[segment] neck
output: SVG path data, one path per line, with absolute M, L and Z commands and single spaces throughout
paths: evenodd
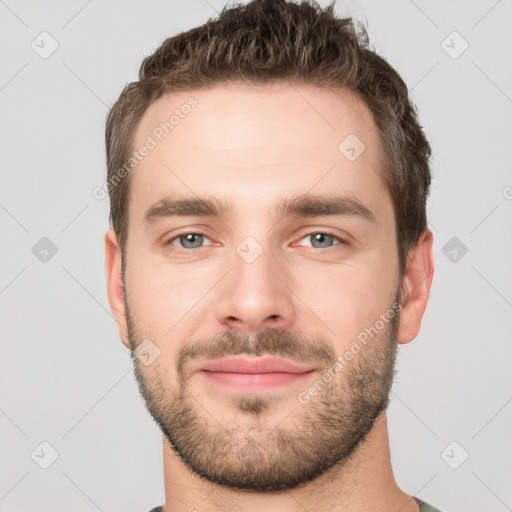
M 255 512 L 267 512 L 272 509 L 287 512 L 319 511 L 326 512 L 360 512 L 370 510 L 377 512 L 396 510 L 403 512 L 418 512 L 419 508 L 415 500 L 400 489 L 396 483 L 392 472 L 386 414 L 384 410 L 376 420 L 372 429 L 365 440 L 344 463 L 332 468 L 317 479 L 298 488 L 276 493 L 258 493 L 227 489 L 204 480 L 186 468 L 164 437 L 163 444 L 164 475 L 165 489 L 165 512 L 195 512 L 206 509 L 210 512 L 248 510 Z

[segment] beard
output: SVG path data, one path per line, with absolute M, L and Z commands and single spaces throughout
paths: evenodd
M 169 359 L 161 356 L 149 366 L 143 365 L 134 352 L 144 339 L 138 335 L 125 299 L 129 341 L 136 379 L 147 408 L 175 453 L 189 470 L 211 483 L 232 489 L 270 493 L 293 489 L 316 479 L 334 468 L 342 469 L 370 432 L 377 418 L 388 406 L 395 370 L 399 310 L 370 341 L 325 384 L 321 369 L 317 379 L 309 384 L 322 383 L 307 404 L 298 400 L 285 402 L 290 404 L 287 411 L 269 394 L 229 393 L 229 417 L 211 414 L 201 402 L 201 393 L 190 391 L 188 365 L 197 358 L 214 358 L 237 354 L 258 355 L 264 353 L 307 362 L 331 371 L 337 360 L 333 345 L 324 339 L 278 329 L 264 329 L 253 337 L 239 331 L 229 330 L 211 339 L 188 341 L 180 350 L 174 365 L 174 374 L 169 371 Z M 276 408 L 281 416 L 276 420 Z

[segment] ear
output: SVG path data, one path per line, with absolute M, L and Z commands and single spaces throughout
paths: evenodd
M 411 250 L 408 256 L 406 268 L 403 278 L 400 297 L 402 306 L 400 313 L 400 324 L 397 339 L 397 343 L 404 344 L 410 342 L 417 336 L 420 329 L 422 318 L 426 308 L 430 292 L 433 276 L 433 257 L 432 252 L 433 236 L 431 231 L 427 228 L 422 234 L 415 248 Z
M 128 330 L 126 322 L 125 307 L 121 274 L 121 255 L 118 244 L 117 238 L 113 229 L 109 229 L 105 235 L 105 271 L 109 303 L 118 327 L 120 339 L 127 348 L 131 348 L 128 337 Z

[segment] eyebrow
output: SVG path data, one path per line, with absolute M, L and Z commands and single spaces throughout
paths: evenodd
M 309 195 L 301 195 L 279 200 L 270 212 L 280 217 L 293 216 L 306 217 L 329 216 L 357 216 L 376 224 L 377 220 L 373 212 L 355 198 L 339 196 Z M 224 218 L 232 211 L 231 204 L 212 197 L 176 197 L 170 196 L 162 199 L 150 207 L 146 212 L 144 218 L 146 224 L 152 224 L 161 219 L 176 216 L 191 216 Z

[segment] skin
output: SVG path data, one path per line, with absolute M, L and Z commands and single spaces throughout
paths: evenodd
M 279 430 L 294 436 L 330 403 L 334 410 L 362 397 L 350 394 L 347 378 L 373 366 L 391 372 L 391 366 L 379 363 L 379 354 L 386 354 L 382 361 L 393 362 L 392 344 L 410 342 L 418 335 L 433 276 L 432 233 L 427 229 L 408 256 L 406 273 L 399 277 L 393 204 L 382 180 L 382 149 L 370 110 L 348 90 L 326 90 L 300 84 L 279 83 L 271 85 L 223 84 L 207 90 L 169 93 L 149 106 L 138 127 L 133 147 L 140 147 L 155 127 L 193 96 L 199 104 L 132 170 L 124 290 L 121 275 L 121 255 L 114 231 L 108 230 L 105 237 L 105 265 L 109 302 L 119 327 L 121 340 L 132 352 L 146 338 L 161 351 L 155 361 L 147 367 L 134 358 L 139 382 L 150 396 L 145 399 L 160 406 L 163 420 L 170 421 L 172 406 L 180 407 L 178 359 L 192 339 L 200 349 L 198 359 L 185 359 L 182 381 L 186 386 L 186 400 L 193 405 L 195 416 L 220 435 L 219 440 L 231 439 L 236 453 L 272 455 L 266 450 Z M 277 492 L 252 492 L 216 484 L 190 470 L 164 435 L 163 446 L 166 512 L 195 510 L 366 511 L 418 511 L 418 504 L 395 483 L 391 467 L 386 413 L 383 409 L 371 423 L 369 431 L 350 455 L 312 480 Z M 316 370 L 305 383 L 256 395 L 231 392 L 212 386 L 192 372 L 195 364 L 208 360 L 206 348 L 225 349 L 219 338 L 228 331 L 235 333 L 238 349 L 242 340 L 260 341 L 269 354 L 277 354 L 280 338 L 262 335 L 282 331 L 292 335 L 290 344 L 281 341 L 287 356 L 304 355 L 315 343 L 338 356 L 349 350 L 353 340 L 391 307 L 398 295 L 402 305 L 397 333 L 383 329 L 307 406 L 297 400 L 298 393 L 310 387 L 328 366 L 314 350 L 309 361 Z M 279 200 L 301 194 L 330 195 L 334 193 L 358 200 L 373 213 L 376 223 L 356 215 L 307 217 L 279 216 L 272 208 Z M 163 218 L 149 224 L 143 220 L 148 209 L 169 194 L 182 197 L 207 196 L 230 202 L 231 210 L 223 219 L 197 216 Z M 337 147 L 350 134 L 355 134 L 367 147 L 355 161 L 349 161 Z M 263 252 L 249 264 L 236 251 L 248 235 L 254 238 Z M 176 236 L 200 231 L 206 236 L 199 248 L 186 249 Z M 329 422 L 309 435 L 312 447 L 330 438 Z M 332 234 L 348 243 L 328 238 L 324 247 L 312 245 L 315 232 Z M 201 437 L 202 448 L 218 448 L 207 435 Z M 299 352 L 298 333 L 303 333 L 304 350 Z M 218 464 L 235 465 L 228 454 Z

